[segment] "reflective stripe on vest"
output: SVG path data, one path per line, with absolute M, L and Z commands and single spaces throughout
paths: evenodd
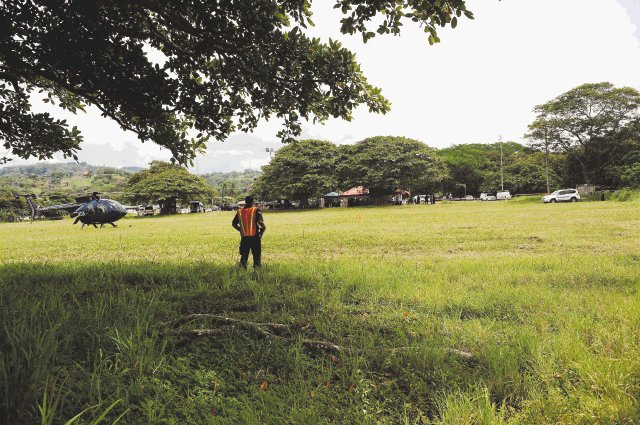
M 249 208 L 243 208 L 238 210 L 238 217 L 241 230 L 241 236 L 256 236 L 256 215 L 257 207 L 251 207 Z

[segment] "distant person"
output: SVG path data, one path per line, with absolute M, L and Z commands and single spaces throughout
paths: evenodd
M 250 250 L 253 257 L 253 269 L 261 267 L 261 238 L 266 229 L 261 212 L 253 203 L 254 201 L 252 196 L 245 197 L 245 207 L 239 209 L 232 222 L 232 226 L 241 233 L 241 237 L 239 250 L 240 252 L 240 266 L 246 269 Z

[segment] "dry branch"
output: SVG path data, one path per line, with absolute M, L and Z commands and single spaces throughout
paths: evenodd
M 222 326 L 230 326 L 236 328 L 240 328 L 251 331 L 263 338 L 291 342 L 295 340 L 293 337 L 281 335 L 284 334 L 291 335 L 290 326 L 276 323 L 264 323 L 254 322 L 209 314 L 192 314 L 163 324 L 165 326 L 169 326 L 176 328 L 181 325 L 201 319 L 207 319 Z M 320 341 L 301 338 L 300 340 L 301 345 L 312 350 L 334 353 L 352 352 L 353 353 L 364 353 L 371 350 L 361 349 L 341 346 L 337 344 L 325 341 Z M 213 336 L 217 336 L 226 332 L 222 329 L 194 329 L 192 330 L 176 330 L 159 333 L 160 337 L 169 336 L 182 336 L 191 338 Z M 444 351 L 463 360 L 469 361 L 474 358 L 472 353 L 457 349 L 449 348 L 445 348 Z M 394 348 L 379 348 L 374 351 L 389 352 L 399 352 L 404 351 L 417 350 L 419 347 L 398 347 Z
M 235 325 L 256 331 L 261 334 L 266 330 L 273 333 L 279 334 L 291 332 L 288 325 L 276 323 L 260 323 L 247 321 L 211 314 L 192 314 L 181 318 L 180 318 L 170 322 L 164 323 L 163 326 L 169 326 L 176 328 L 184 324 L 201 319 L 207 319 L 222 325 Z
M 162 337 L 169 336 L 182 336 L 192 338 L 207 336 L 218 336 L 226 332 L 222 329 L 194 329 L 192 330 L 177 330 L 173 331 L 161 332 L 158 334 Z

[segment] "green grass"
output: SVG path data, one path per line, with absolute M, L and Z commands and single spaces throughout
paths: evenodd
M 268 230 L 263 242 L 265 267 L 257 274 L 236 269 L 238 234 L 230 227 L 232 213 L 124 219 L 118 229 L 81 229 L 70 221 L 0 224 L 0 424 L 63 423 L 81 413 L 74 423 L 160 424 L 209 423 L 435 423 L 452 424 L 533 423 L 640 424 L 640 203 L 635 201 L 545 205 L 529 202 L 473 202 L 418 206 L 265 213 Z M 193 313 L 210 313 L 254 321 L 286 323 L 297 329 L 291 341 L 261 340 L 238 328 L 211 338 L 158 337 L 163 323 Z M 299 338 L 328 341 L 358 350 L 336 356 L 303 348 Z M 450 348 L 474 353 L 471 361 L 449 353 Z M 204 320 L 182 328 L 214 327 Z

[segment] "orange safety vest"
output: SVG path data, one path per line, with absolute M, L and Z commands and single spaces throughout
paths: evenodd
M 248 208 L 242 208 L 238 210 L 238 216 L 240 227 L 241 236 L 256 236 L 257 228 L 256 230 L 257 224 L 256 219 L 257 207 L 252 207 Z

